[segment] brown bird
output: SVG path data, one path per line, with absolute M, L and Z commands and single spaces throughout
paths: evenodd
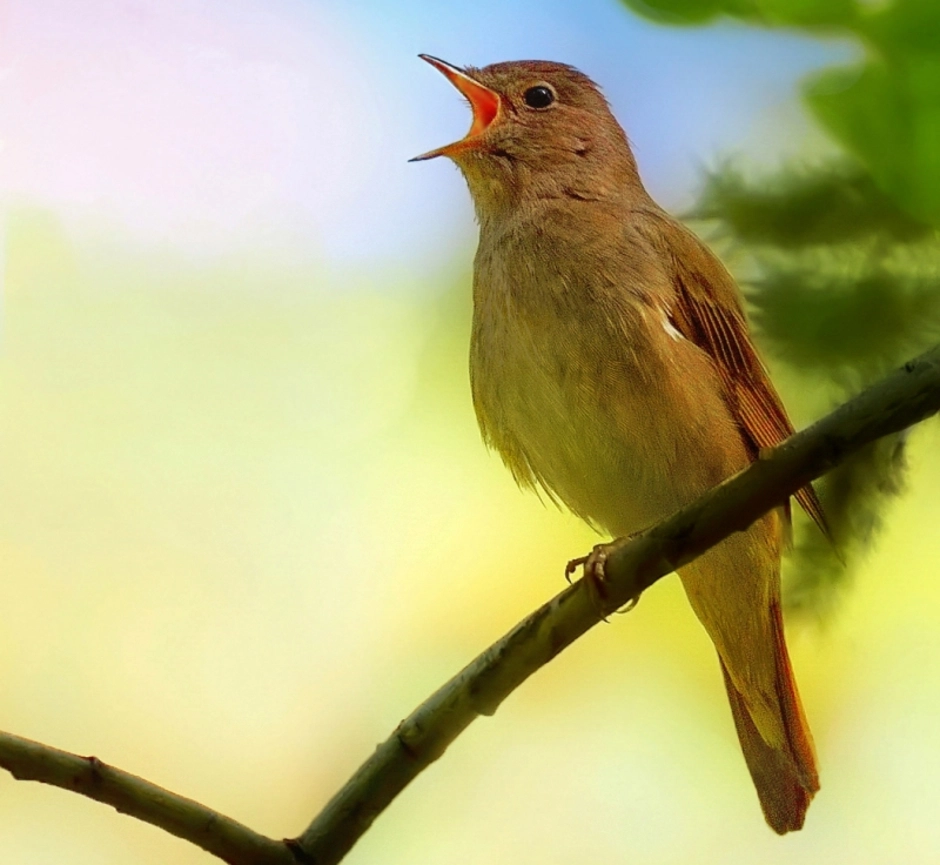
M 778 444 L 794 430 L 751 340 L 739 292 L 729 272 L 696 236 L 661 209 L 645 191 L 626 137 L 597 86 L 576 68 L 549 61 L 517 61 L 463 69 L 423 54 L 469 100 L 474 120 L 465 138 L 416 158 L 449 157 L 462 169 L 472 196 L 481 233 L 474 268 L 470 370 L 474 405 L 484 440 L 498 451 L 520 486 L 543 489 L 588 522 L 617 536 L 629 535 L 665 517 L 757 458 L 760 449 Z M 738 736 L 768 824 L 780 834 L 801 828 L 810 801 L 819 787 L 814 750 L 785 645 L 780 602 L 780 561 L 789 522 L 789 507 L 772 512 L 679 571 L 689 602 L 716 646 Z M 826 523 L 815 492 L 807 486 L 795 497 L 824 532 Z

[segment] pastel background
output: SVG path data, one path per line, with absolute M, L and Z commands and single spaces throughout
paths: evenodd
M 852 45 L 725 25 L 698 30 L 664 29 L 638 20 L 613 0 L 323 3 L 310 0 L 3 0 L 0 4 L 0 212 L 3 290 L 0 371 L 0 728 L 110 762 L 214 807 L 274 837 L 293 836 L 404 715 L 460 667 L 561 586 L 562 563 L 597 540 L 575 520 L 522 493 L 478 440 L 465 373 L 473 219 L 463 180 L 448 162 L 408 165 L 407 158 L 462 135 L 470 120 L 455 91 L 414 55 L 423 50 L 460 64 L 533 57 L 570 61 L 600 81 L 630 135 L 650 189 L 677 211 L 691 203 L 702 168 L 732 153 L 757 166 L 824 152 L 828 146 L 794 100 L 795 84 L 809 71 L 854 57 Z M 595 630 L 518 691 L 492 719 L 480 720 L 384 814 L 348 858 L 349 863 L 929 863 L 940 855 L 940 661 L 937 510 L 940 433 L 935 423 L 914 433 L 909 494 L 888 512 L 886 533 L 832 620 L 790 628 L 794 660 L 819 749 L 823 786 L 802 833 L 779 840 L 765 826 L 738 749 L 712 650 L 672 577 L 655 586 L 633 612 Z M 197 849 L 83 798 L 0 775 L 0 857 L 7 863 L 208 863 Z M 815 401 L 780 382 L 800 426 Z

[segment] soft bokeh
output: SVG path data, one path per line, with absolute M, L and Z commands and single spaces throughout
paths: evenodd
M 407 157 L 457 137 L 469 122 L 459 98 L 414 54 L 424 50 L 463 64 L 535 56 L 574 62 L 601 82 L 633 140 L 650 189 L 672 208 L 690 203 L 700 168 L 733 151 L 760 165 L 827 147 L 793 99 L 801 75 L 853 55 L 851 46 L 725 25 L 689 32 L 644 24 L 612 0 L 582 2 L 360 3 L 7 0 L 0 8 L 0 117 L 4 302 L 0 354 L 0 728 L 105 760 L 207 804 L 277 838 L 295 834 L 396 723 L 445 679 L 561 586 L 561 564 L 596 540 L 579 522 L 521 493 L 478 438 L 465 373 L 473 228 L 467 194 L 450 164 L 407 165 Z M 826 627 L 791 632 L 794 661 L 819 748 L 823 786 L 802 834 L 778 840 L 764 825 L 732 728 L 715 659 L 674 578 L 659 583 L 632 613 L 592 632 L 517 692 L 492 719 L 480 720 L 388 809 L 348 858 L 349 863 L 758 862 L 933 863 L 940 848 L 940 663 L 937 513 L 940 436 L 935 423 L 913 434 L 910 493 L 888 513 L 888 532 Z M 73 794 L 15 781 L 0 773 L 0 848 L 5 862 L 210 862 L 197 849 Z M 780 382 L 801 424 L 815 400 Z

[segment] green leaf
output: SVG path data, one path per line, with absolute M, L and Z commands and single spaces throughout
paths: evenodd
M 828 29 L 848 27 L 854 23 L 858 13 L 856 0 L 622 0 L 626 5 L 639 15 L 664 24 L 679 25 L 698 25 L 710 22 L 718 16 L 723 15 L 746 22 L 768 26 L 823 27 Z
M 706 23 L 719 15 L 726 13 L 728 4 L 725 0 L 622 0 L 630 9 L 641 16 L 660 23 L 672 25 L 696 25 Z M 752 5 L 744 0 L 743 2 L 730 4 L 742 7 Z
M 694 211 L 688 216 L 698 219 L 720 220 L 724 228 L 740 241 L 789 249 L 864 240 L 874 235 L 904 242 L 919 240 L 932 233 L 933 229 L 897 207 L 893 200 L 882 191 L 862 167 L 847 160 L 840 160 L 808 168 L 791 168 L 782 170 L 771 179 L 747 181 L 740 172 L 729 164 L 709 175 Z
M 940 4 L 935 0 L 896 0 L 883 9 L 865 16 L 859 21 L 858 32 L 880 51 L 883 57 L 904 58 L 912 53 L 927 54 L 936 54 L 940 49 Z
M 926 256 L 918 263 L 913 255 L 896 252 L 893 270 L 881 263 L 881 255 L 875 255 L 876 265 L 865 267 L 865 259 L 849 261 L 863 254 L 855 249 L 855 255 L 832 253 L 787 260 L 778 266 L 765 265 L 765 276 L 747 293 L 755 322 L 775 354 L 799 370 L 824 370 L 827 378 L 841 381 L 851 391 L 940 338 L 940 293 L 937 289 L 937 257 Z
M 832 135 L 867 166 L 878 185 L 914 217 L 940 227 L 940 55 L 913 55 L 895 62 L 874 61 L 862 67 L 835 69 L 820 74 L 806 86 L 805 95 L 811 110 Z
M 755 5 L 764 24 L 770 25 L 836 29 L 847 28 L 853 24 L 857 15 L 857 6 L 855 0 L 756 0 Z

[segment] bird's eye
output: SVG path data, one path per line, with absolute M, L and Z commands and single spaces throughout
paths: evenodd
M 548 86 L 542 85 L 537 85 L 526 90 L 523 97 L 525 102 L 529 107 L 537 109 L 543 109 L 548 107 L 555 102 L 555 93 Z

